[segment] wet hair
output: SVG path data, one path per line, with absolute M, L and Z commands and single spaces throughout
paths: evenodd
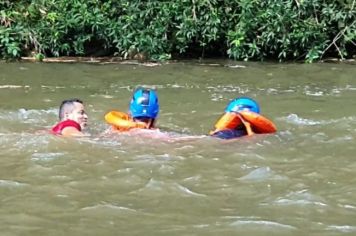
M 78 103 L 83 104 L 83 103 L 84 102 L 79 99 L 73 98 L 75 99 L 70 99 L 62 101 L 62 102 L 59 109 L 59 119 L 62 120 L 64 118 L 65 114 L 66 113 L 70 111 L 74 107 L 74 103 Z

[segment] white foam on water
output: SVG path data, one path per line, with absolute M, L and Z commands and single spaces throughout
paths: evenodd
M 252 171 L 246 175 L 242 177 L 239 178 L 239 180 L 246 181 L 256 181 L 275 180 L 288 180 L 288 178 L 284 176 L 277 175 L 270 167 L 261 167 Z
M 0 187 L 19 187 L 28 186 L 28 184 L 15 181 L 9 180 L 0 180 Z
M 0 85 L 0 89 L 10 89 L 25 88 L 29 88 L 31 87 L 27 85 L 21 86 L 23 85 Z
M 346 233 L 352 233 L 356 232 L 356 226 L 342 225 L 332 225 L 325 228 L 328 230 L 332 230 L 341 232 Z
M 346 121 L 346 123 L 352 123 L 356 121 L 356 117 L 352 116 L 346 117 L 341 117 L 337 119 L 321 120 L 315 120 L 311 119 L 303 118 L 296 114 L 290 114 L 286 117 L 282 117 L 278 119 L 283 120 L 284 120 L 289 123 L 300 125 L 311 126 L 319 125 L 338 124 L 342 123 L 343 125 Z
M 126 207 L 118 206 L 111 204 L 96 204 L 98 205 L 84 207 L 79 210 L 85 211 L 89 211 L 93 210 L 96 211 L 101 210 L 99 211 L 111 210 L 123 212 L 129 212 L 133 213 L 137 212 L 137 210 L 130 208 Z
M 275 200 L 272 204 L 279 205 L 300 205 L 298 206 L 312 205 L 324 207 L 327 206 L 324 199 L 316 195 L 311 194 L 308 190 L 300 190 L 302 191 L 292 192 L 288 193 L 285 197 L 280 197 Z
M 174 182 L 172 183 L 168 181 L 161 181 L 155 180 L 151 178 L 144 187 L 134 192 L 137 192 L 147 194 L 157 194 L 161 195 L 163 192 L 164 196 L 165 194 L 178 196 L 193 197 L 208 197 L 204 194 L 201 194 L 193 191 L 186 187 Z
M 284 224 L 272 221 L 260 220 L 240 220 L 233 222 L 229 225 L 236 227 L 246 226 L 251 227 L 259 227 L 259 230 L 266 229 L 279 229 L 296 230 L 297 228 L 291 225 Z
M 319 97 L 320 96 L 324 96 L 324 92 L 322 91 L 318 91 L 314 92 L 310 91 L 306 91 L 306 95 L 310 96 L 314 96 Z
M 203 194 L 197 193 L 193 191 L 188 188 L 178 184 L 175 184 L 176 187 L 184 193 L 188 195 L 189 196 L 196 196 L 203 197 L 207 197 L 207 195 Z
M 323 206 L 327 206 L 327 204 L 321 202 L 306 200 L 298 200 L 284 199 L 280 199 L 274 202 L 278 205 L 301 205 L 299 206 L 306 205 L 312 205 Z
M 62 157 L 65 153 L 33 153 L 31 159 L 31 160 L 36 161 L 51 161 L 58 158 Z
M 300 117 L 296 114 L 290 114 L 284 119 L 289 123 L 300 125 L 311 126 L 323 124 L 324 122 Z
M 244 65 L 235 65 L 227 64 L 229 65 L 225 65 L 225 67 L 236 69 L 246 68 L 246 66 Z
M 354 205 L 342 205 L 340 206 L 346 209 L 351 209 L 356 210 L 356 206 Z
M 16 111 L 8 111 L 0 110 L 0 120 L 4 120 L 10 122 L 16 122 L 28 124 L 33 124 L 37 125 L 42 123 L 48 125 L 48 121 L 52 119 L 58 115 L 58 109 L 54 109 L 54 108 L 47 110 L 36 110 L 32 109 L 28 110 L 28 109 L 21 108 Z
M 50 89 L 54 91 L 57 89 L 64 89 L 67 87 L 61 86 L 55 86 L 41 85 L 41 88 Z

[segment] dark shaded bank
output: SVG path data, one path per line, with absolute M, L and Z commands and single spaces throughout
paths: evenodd
M 311 1 L 289 0 L 268 0 L 262 1 L 240 0 L 208 0 L 204 1 L 192 0 L 183 0 L 175 2 L 154 0 L 144 1 L 112 0 L 64 0 L 60 1 L 50 0 L 21 0 L 13 1 L 5 0 L 0 2 L 0 57 L 7 59 L 32 56 L 39 60 L 50 57 L 69 56 L 91 56 L 96 57 L 109 56 L 120 57 L 124 59 L 151 60 L 164 60 L 174 58 L 228 57 L 238 60 L 304 60 L 309 62 L 330 57 L 343 59 L 354 58 L 356 53 L 356 0 L 339 0 L 331 1 L 315 0 Z

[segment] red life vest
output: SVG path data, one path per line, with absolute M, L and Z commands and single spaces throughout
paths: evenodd
M 60 135 L 62 134 L 62 130 L 67 127 L 73 127 L 75 128 L 79 131 L 81 131 L 81 129 L 80 125 L 76 122 L 72 120 L 66 120 L 64 121 L 63 121 L 55 125 L 51 130 L 54 134 Z

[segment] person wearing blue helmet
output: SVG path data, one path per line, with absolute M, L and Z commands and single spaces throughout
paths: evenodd
M 159 112 L 159 104 L 158 97 L 156 91 L 153 90 L 140 88 L 135 91 L 132 98 L 130 103 L 129 110 L 130 114 L 134 121 L 146 123 L 148 128 L 154 128 L 155 121 Z
M 245 110 L 247 110 L 252 111 L 256 113 L 260 113 L 260 108 L 258 103 L 254 100 L 248 97 L 241 97 L 235 99 L 229 103 L 225 110 L 225 112 L 239 112 Z
M 159 103 L 157 94 L 155 90 L 144 88 L 140 88 L 135 90 L 129 106 L 129 113 L 127 113 L 116 111 L 112 111 L 106 114 L 105 117 L 106 122 L 112 125 L 113 129 L 119 131 L 128 131 L 132 129 L 155 129 L 155 122 L 159 112 Z
M 266 118 L 259 114 L 260 110 L 259 104 L 254 100 L 248 97 L 240 97 L 231 101 L 226 107 L 225 112 L 222 116 L 216 123 L 213 131 L 209 132 L 211 136 L 216 137 L 223 139 L 230 139 L 250 135 L 257 133 L 272 133 L 276 131 L 276 128 L 273 123 Z

